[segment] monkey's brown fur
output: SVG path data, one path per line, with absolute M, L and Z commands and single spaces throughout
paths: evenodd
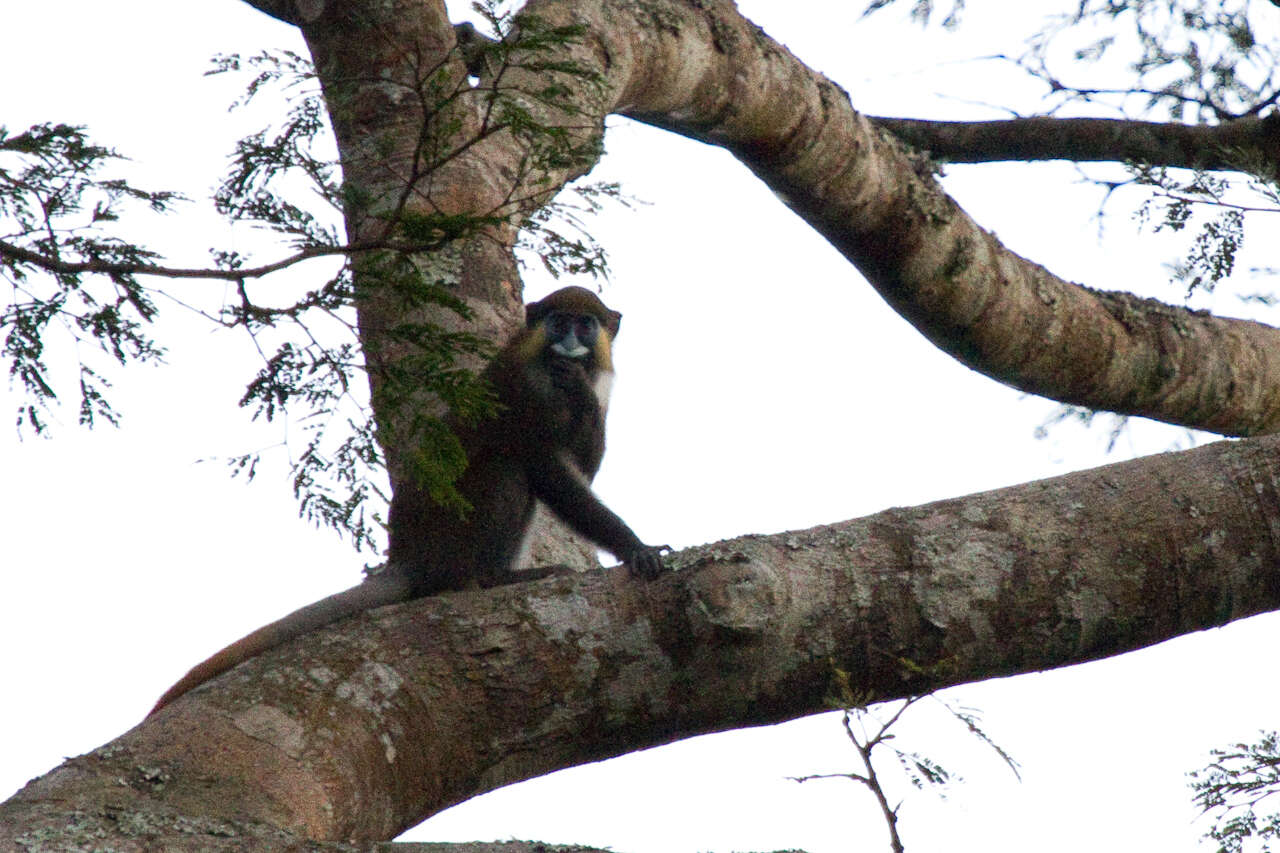
M 394 493 L 389 514 L 389 560 L 385 569 L 357 586 L 314 603 L 252 633 L 195 667 L 160 698 L 151 715 L 188 691 L 245 660 L 307 632 L 371 608 L 472 585 L 493 586 L 531 575 L 513 575 L 538 499 L 579 533 L 626 562 L 633 574 L 648 578 L 662 572 L 661 546 L 647 546 L 589 488 L 602 460 L 608 387 L 612 373 L 611 344 L 618 331 L 622 315 L 607 308 L 590 290 L 568 286 L 527 307 L 527 325 L 483 371 L 498 396 L 499 414 L 470 426 L 450 421 L 467 455 L 467 469 L 455 485 L 472 508 L 462 519 L 454 509 L 441 507 L 414 483 L 401 483 Z

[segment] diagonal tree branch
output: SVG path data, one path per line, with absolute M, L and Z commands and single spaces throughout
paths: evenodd
M 1009 250 L 965 213 L 932 179 L 933 164 L 878 130 L 876 122 L 911 131 L 935 153 L 956 158 L 983 133 L 1016 138 L 1018 158 L 1128 156 L 1168 163 L 1213 165 L 1226 151 L 1256 151 L 1275 159 L 1275 118 L 1239 120 L 1208 129 L 1100 120 L 1034 119 L 933 127 L 935 137 L 920 137 L 927 125 L 860 116 L 846 94 L 759 31 L 728 2 L 617 4 L 603 0 L 534 0 L 527 9 L 551 22 L 585 26 L 582 42 L 562 46 L 563 58 L 599 72 L 599 85 L 576 87 L 574 110 L 541 112 L 540 120 L 592 138 L 608 113 L 620 113 L 731 150 L 860 270 L 887 300 L 934 343 L 973 369 L 1019 389 L 1066 402 L 1232 435 L 1264 434 L 1280 429 L 1280 331 L 1258 323 L 1221 317 L 1066 282 Z M 424 18 L 410 0 L 374 19 L 319 2 L 308 4 L 305 27 L 327 95 L 354 106 L 338 110 L 337 125 L 347 183 L 390 205 L 403 198 L 410 167 L 386 169 L 385 161 L 412 162 L 422 128 L 375 73 L 360 72 L 370 55 L 343 47 L 353 26 L 379 35 L 380 67 L 397 67 L 409 92 L 424 70 L 461 62 L 448 59 L 457 41 L 440 8 Z M 457 280 L 470 304 L 497 306 L 479 313 L 483 333 L 497 338 L 517 314 L 514 229 L 498 228 L 452 259 L 433 258 L 443 280 Z M 441 174 L 430 176 L 430 197 L 408 199 L 429 209 L 463 213 L 496 209 L 512 191 L 501 175 L 528 153 L 514 137 L 501 133 L 485 139 Z M 404 306 L 373 295 L 361 307 L 367 354 L 375 366 L 396 361 L 397 345 L 377 334 L 403 320 Z M 535 176 L 542 199 L 584 170 L 580 164 Z M 385 146 L 403 149 L 393 157 L 367 156 L 362 149 Z M 352 240 L 368 239 L 360 222 L 348 222 Z M 1124 139 L 1118 153 L 1102 145 Z M 389 447 L 394 475 L 399 449 Z M 387 140 L 397 126 L 403 139 Z M 507 84 L 523 85 L 516 73 Z
M 845 92 L 807 67 L 739 14 L 730 2 L 622 4 L 568 0 L 534 0 L 528 10 L 558 24 L 582 24 L 588 33 L 580 44 L 564 46 L 566 58 L 599 70 L 601 85 L 582 92 L 578 121 L 591 126 L 613 111 L 731 150 L 861 271 L 891 305 L 937 345 L 972 368 L 1016 388 L 1066 402 L 1233 435 L 1262 434 L 1280 429 L 1280 331 L 1256 322 L 1216 317 L 1151 300 L 1072 284 L 1012 252 L 970 218 L 934 181 L 931 161 L 906 149 L 853 108 Z M 1190 140 L 1211 135 L 1221 145 L 1259 145 L 1273 157 L 1272 119 L 1239 121 L 1209 129 L 1084 121 L 1039 119 L 1018 126 L 1047 128 L 1027 142 L 1019 156 L 1035 157 L 1034 139 L 1060 132 L 1056 151 L 1041 143 L 1040 155 L 1093 157 L 1101 140 L 1123 128 L 1133 140 L 1128 151 L 1196 161 Z M 570 177 L 549 175 L 552 187 Z
M 0 848 L 68 831 L 67 802 L 80 806 L 76 826 L 121 849 L 153 849 L 178 836 L 203 849 L 262 849 L 259 837 L 281 847 L 300 838 L 365 842 L 389 837 L 454 802 L 555 769 L 725 728 L 776 721 L 823 710 L 837 671 L 873 700 L 912 695 L 950 684 L 1095 659 L 1280 606 L 1280 438 L 1228 443 L 780 536 L 743 538 L 681 553 L 677 574 L 643 586 L 614 571 L 425 599 L 369 613 L 249 661 L 103 748 L 69 762 L 0 805 Z M 545 0 L 530 7 L 550 20 L 585 25 L 586 36 L 565 55 L 599 70 L 600 80 L 565 117 L 591 136 L 606 113 L 619 111 L 729 148 L 857 264 L 889 300 L 948 351 L 1011 384 L 1227 431 L 1261 431 L 1275 424 L 1276 331 L 1068 285 L 999 246 L 935 186 L 924 163 L 853 111 L 845 94 L 804 67 L 720 0 L 687 3 Z M 385 41 L 342 41 L 347 20 L 337 13 L 305 28 L 325 86 L 348 85 L 340 127 L 345 167 L 380 200 L 405 198 L 395 169 L 377 173 L 375 157 L 359 158 L 364 129 L 399 115 L 388 76 L 356 74 L 365 58 L 397 71 L 444 68 L 451 48 L 438 3 L 423 4 L 423 20 L 395 16 L 413 5 L 404 0 L 384 20 L 359 22 Z M 414 200 L 450 211 L 492 201 L 505 157 L 520 155 L 517 144 L 490 137 Z M 479 295 L 514 295 L 502 262 L 448 259 Z M 547 194 L 582 166 L 547 175 Z M 418 148 L 410 142 L 396 166 L 412 162 Z M 395 305 L 362 306 L 392 317 Z
M 932 179 L 932 163 L 907 151 L 853 109 L 846 93 L 800 62 L 722 2 L 707 2 L 695 14 L 684 8 L 681 21 L 640 46 L 613 42 L 607 20 L 593 20 L 593 32 L 600 33 L 613 75 L 633 74 L 617 83 L 619 112 L 729 149 L 865 275 L 892 306 L 934 343 L 970 367 L 1014 387 L 1063 401 L 1233 435 L 1260 434 L 1280 429 L 1280 331 L 1258 323 L 1216 317 L 1117 292 L 1101 291 L 1069 283 L 1014 253 L 974 222 Z M 537 8 L 557 7 L 568 0 L 551 0 Z M 630 64 L 618 60 L 633 51 Z

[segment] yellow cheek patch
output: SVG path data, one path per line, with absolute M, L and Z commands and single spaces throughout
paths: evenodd
M 596 338 L 594 358 L 596 368 L 601 371 L 608 372 L 613 372 L 611 357 L 611 353 L 610 338 L 606 329 L 601 328 Z
M 528 331 L 517 347 L 518 359 L 519 364 L 528 364 L 539 357 L 547 342 L 547 334 L 545 328 L 541 325 L 537 325 Z

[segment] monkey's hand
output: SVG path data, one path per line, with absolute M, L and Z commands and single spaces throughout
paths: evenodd
M 573 419 L 582 418 L 586 413 L 599 413 L 599 404 L 589 380 L 587 370 L 579 361 L 566 358 L 552 358 L 547 365 L 547 371 L 553 396 L 564 402 L 552 404 L 551 408 L 565 407 Z
M 586 369 L 582 363 L 576 360 L 562 357 L 552 357 L 547 364 L 547 370 L 550 377 L 552 386 L 571 395 L 580 394 L 584 389 L 589 392 Z
M 625 561 L 631 575 L 650 581 L 666 571 L 666 567 L 662 557 L 663 552 L 668 552 L 672 550 L 671 546 L 667 545 L 652 546 L 642 545 L 630 553 Z

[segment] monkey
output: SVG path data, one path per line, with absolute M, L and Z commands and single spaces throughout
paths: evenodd
M 649 578 L 661 571 L 660 550 L 645 545 L 630 528 L 595 496 L 590 487 L 604 454 L 604 424 L 613 372 L 610 347 L 620 328 L 621 314 L 607 308 L 593 292 L 581 287 L 566 287 L 526 307 L 526 327 L 488 366 L 483 374 L 496 393 L 501 413 L 472 427 L 451 423 L 463 446 L 469 463 L 455 486 L 472 506 L 468 524 L 459 524 L 453 513 L 436 511 L 431 497 L 413 483 L 400 484 L 389 512 L 390 564 L 410 567 L 414 597 L 460 587 L 473 580 L 483 587 L 501 584 L 520 558 L 537 498 L 569 526 L 628 565 L 633 574 Z
M 369 609 L 470 586 L 489 587 L 548 575 L 555 569 L 517 571 L 537 501 L 541 501 L 574 530 L 625 563 L 633 576 L 650 581 L 665 570 L 662 554 L 671 547 L 646 545 L 590 488 L 605 452 L 604 425 L 613 373 L 611 348 L 622 318 L 586 288 L 570 286 L 526 306 L 526 325 L 491 361 L 481 374 L 496 394 L 497 414 L 469 425 L 450 415 L 446 418 L 466 453 L 467 465 L 454 486 L 471 507 L 465 514 L 441 505 L 411 479 L 395 488 L 388 513 L 389 552 L 386 565 L 356 586 L 306 606 L 250 634 L 197 665 L 162 696 L 148 715 L 154 715 L 181 695 L 250 658 L 308 632 Z

